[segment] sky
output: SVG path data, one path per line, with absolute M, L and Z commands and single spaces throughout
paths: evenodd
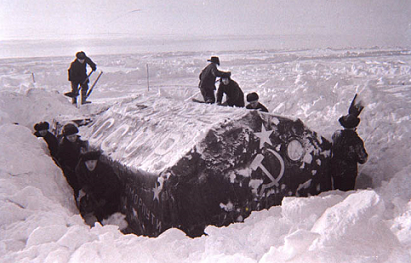
M 167 0 L 146 0 L 128 1 L 110 0 L 67 1 L 57 0 L 53 1 L 45 0 L 0 0 L 0 40 L 21 39 L 76 39 L 81 38 L 130 37 L 165 36 L 177 37 L 203 36 L 276 35 L 299 35 L 303 34 L 332 36 L 361 37 L 372 40 L 387 41 L 400 44 L 411 40 L 411 1 L 405 0 L 348 0 L 344 1 L 334 0 L 291 1 L 277 0 L 250 0 L 246 1 L 226 0 L 210 0 L 206 1 L 190 0 L 171 1 Z

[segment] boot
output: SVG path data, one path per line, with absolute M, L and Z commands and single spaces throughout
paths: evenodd
M 72 104 L 77 104 L 77 99 L 78 98 L 74 97 L 72 99 Z
M 81 102 L 82 106 L 83 104 L 87 104 L 91 103 L 91 101 L 87 101 L 86 95 L 85 94 L 81 96 Z

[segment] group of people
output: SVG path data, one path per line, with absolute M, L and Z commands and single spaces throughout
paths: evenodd
M 218 105 L 236 107 L 244 107 L 245 105 L 244 98 L 244 94 L 242 90 L 239 86 L 237 82 L 231 79 L 231 72 L 226 72 L 218 70 L 217 66 L 221 65 L 220 64 L 219 57 L 213 56 L 207 61 L 211 63 L 205 67 L 202 71 L 199 76 L 200 81 L 199 84 L 199 88 L 203 97 L 205 103 L 214 104 L 216 101 Z M 248 109 L 252 109 L 259 110 L 264 112 L 268 112 L 268 110 L 265 106 L 258 102 L 259 98 L 258 94 L 256 92 L 252 92 L 247 95 L 247 102 L 249 103 L 246 107 Z M 220 83 L 217 92 L 217 96 L 215 96 L 215 91 L 216 89 L 215 84 L 218 77 Z M 225 102 L 222 102 L 224 94 L 227 96 Z
M 120 180 L 109 165 L 99 160 L 101 155 L 100 151 L 90 150 L 87 142 L 80 139 L 78 127 L 72 123 L 64 125 L 61 135 L 56 136 L 49 131 L 49 123 L 45 122 L 34 124 L 35 131 L 34 135 L 43 138 L 47 144 L 51 155 L 57 165 L 61 168 L 68 183 L 73 189 L 75 200 L 81 214 L 87 223 L 92 225 L 97 221 L 101 222 L 112 214 L 120 211 L 120 195 L 121 193 Z
M 101 152 L 90 150 L 87 142 L 80 139 L 78 127 L 74 123 L 69 123 L 64 126 L 61 134 L 57 137 L 49 131 L 49 123 L 41 122 L 34 125 L 35 136 L 43 138 L 47 144 L 52 158 L 61 169 L 68 183 L 73 189 L 76 202 L 82 216 L 90 225 L 97 221 L 101 221 L 116 212 L 120 211 L 120 183 L 119 179 L 111 167 L 100 160 Z M 347 115 L 340 117 L 339 122 L 345 129 L 336 131 L 332 137 L 331 173 L 334 189 L 345 191 L 354 189 L 358 170 L 357 163 L 363 164 L 367 161 L 368 155 L 364 147 L 364 143 L 357 133 L 356 128 L 360 122 L 359 115 L 364 107 L 360 104 L 355 104 L 355 97 Z M 237 82 L 231 79 L 231 72 L 224 72 L 217 69 L 220 62 L 218 57 L 214 56 L 209 60 L 210 64 L 205 67 L 199 76 L 200 81 L 199 86 L 204 102 L 212 104 L 216 102 L 220 105 L 226 106 L 245 107 L 244 94 Z M 81 86 L 82 99 L 81 104 L 87 103 L 86 96 L 88 85 L 87 65 L 96 71 L 96 64 L 82 51 L 76 54 L 76 60 L 72 62 L 68 71 L 74 96 L 72 102 L 76 104 L 76 98 Z M 268 112 L 267 108 L 259 102 L 259 96 L 255 91 L 247 95 L 246 99 L 248 103 L 245 108 Z M 216 89 L 215 84 L 218 77 L 220 78 L 216 97 L 214 93 Z M 224 93 L 227 99 L 223 102 Z
M 345 191 L 354 190 L 356 180 L 358 173 L 358 163 L 363 164 L 367 161 L 368 155 L 365 149 L 363 140 L 357 135 L 356 128 L 360 121 L 359 115 L 363 109 L 363 105 L 355 103 L 356 96 L 349 108 L 349 113 L 338 120 L 345 129 L 336 131 L 332 137 L 331 175 L 332 175 L 334 189 Z M 210 62 L 202 71 L 199 76 L 199 87 L 205 103 L 214 104 L 216 101 L 218 105 L 228 106 L 244 107 L 244 94 L 237 82 L 231 79 L 231 72 L 220 71 L 217 67 L 220 65 L 219 57 L 213 56 L 207 61 Z M 247 109 L 253 109 L 268 112 L 267 108 L 259 102 L 259 95 L 255 92 L 247 94 Z M 216 89 L 215 84 L 218 77 L 220 78 L 216 99 L 214 93 Z M 223 104 L 222 100 L 224 93 L 226 96 L 226 100 Z

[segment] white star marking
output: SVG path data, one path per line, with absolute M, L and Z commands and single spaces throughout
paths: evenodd
M 267 144 L 272 145 L 270 138 L 269 138 L 270 136 L 273 132 L 273 130 L 271 130 L 267 131 L 262 123 L 262 127 L 261 132 L 258 132 L 254 133 L 256 136 L 260 138 L 260 149 L 263 148 L 264 144 L 265 143 L 269 143 Z

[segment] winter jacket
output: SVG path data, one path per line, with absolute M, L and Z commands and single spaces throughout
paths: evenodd
M 258 103 L 256 108 L 254 108 L 250 105 L 252 104 L 249 104 L 245 107 L 248 109 L 258 110 L 264 112 L 268 112 L 268 110 L 263 104 L 259 103 Z
M 333 141 L 332 148 L 331 171 L 334 182 L 334 188 L 339 189 L 344 191 L 353 190 L 355 186 L 355 182 L 358 171 L 357 163 L 364 164 L 368 158 L 368 154 L 365 149 L 363 140 L 358 135 L 355 130 L 349 129 L 342 130 L 339 130 L 334 133 L 332 137 Z
M 230 79 L 228 85 L 223 85 L 225 84 L 221 81 L 217 92 L 217 103 L 221 103 L 222 101 L 223 96 L 225 93 L 227 98 L 225 103 L 229 106 L 231 106 L 244 107 L 245 103 L 244 102 L 244 96 L 243 92 L 239 86 L 234 80 Z
M 81 211 L 85 213 L 93 212 L 99 221 L 109 216 L 114 213 L 119 211 L 120 207 L 121 184 L 117 176 L 109 165 L 98 160 L 96 167 L 93 171 L 89 171 L 86 166 L 85 161 L 81 160 L 76 168 L 76 175 L 81 189 L 85 192 L 86 196 L 82 197 L 89 203 L 87 211 Z
M 217 69 L 217 65 L 215 63 L 211 63 L 205 67 L 202 71 L 199 76 L 200 81 L 199 86 L 200 89 L 209 90 L 215 90 L 215 82 L 217 77 L 221 77 L 224 72 L 220 71 Z
M 40 134 L 38 131 L 33 134 L 38 137 L 43 137 L 43 138 L 46 142 L 48 146 L 48 148 L 52 157 L 57 157 L 58 149 L 58 142 L 57 138 L 53 134 L 48 131 L 47 130 L 47 134 L 44 137 L 40 135 Z
M 79 161 L 80 153 L 87 149 L 87 143 L 77 138 L 77 141 L 73 143 L 69 141 L 64 137 L 59 146 L 58 154 L 57 155 L 57 159 L 59 164 L 62 169 L 67 181 L 73 189 L 76 196 L 80 188 L 75 174 L 75 170 L 77 165 Z
M 84 63 L 80 63 L 77 59 L 72 62 L 69 69 L 68 70 L 68 80 L 74 83 L 82 83 L 86 80 L 87 76 L 87 64 L 91 67 L 93 71 L 95 71 L 97 67 L 95 63 L 88 57 L 86 57 Z M 88 84 L 88 79 L 87 82 Z

